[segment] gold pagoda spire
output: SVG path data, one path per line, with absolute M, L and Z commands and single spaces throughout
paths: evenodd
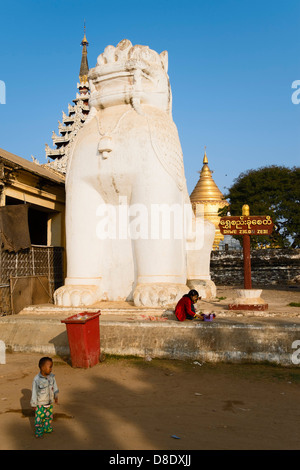
M 208 162 L 208 160 L 206 154 L 206 145 L 205 147 L 205 151 L 203 160 L 203 164 L 209 163 Z
M 82 52 L 82 56 L 80 69 L 79 76 L 80 83 L 84 83 L 87 82 L 88 78 L 88 72 L 89 70 L 87 56 L 87 47 L 89 44 L 86 38 L 86 27 L 84 22 L 84 36 L 82 41 L 81 44 L 83 47 Z
M 201 171 L 199 171 L 200 177 L 193 191 L 190 196 L 190 200 L 194 211 L 196 213 L 197 204 L 203 205 L 204 218 L 212 222 L 215 226 L 215 237 L 213 247 L 213 249 L 218 249 L 220 241 L 224 238 L 220 231 L 218 226 L 220 218 L 218 215 L 218 210 L 230 204 L 225 200 L 223 195 L 214 181 L 212 177 L 212 172 L 208 165 L 208 159 L 206 153 L 206 146 L 203 161 L 203 166 Z
M 212 177 L 212 173 L 208 165 L 208 159 L 206 153 L 206 146 L 203 161 L 203 165 L 202 170 L 198 173 L 200 173 L 200 178 L 193 191 L 190 197 L 192 203 L 202 203 L 206 201 L 223 201 L 223 195 L 217 186 Z

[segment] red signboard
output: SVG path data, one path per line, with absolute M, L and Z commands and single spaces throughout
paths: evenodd
M 221 217 L 219 225 L 220 230 L 223 235 L 271 235 L 273 228 L 273 223 L 270 216 L 245 216 L 231 216 Z

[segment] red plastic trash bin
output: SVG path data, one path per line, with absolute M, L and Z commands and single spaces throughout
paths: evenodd
M 100 310 L 97 312 L 84 312 L 74 315 L 63 320 L 60 321 L 66 324 L 71 357 L 72 367 L 87 368 L 94 366 L 99 362 L 100 352 L 100 334 L 99 317 L 101 313 Z

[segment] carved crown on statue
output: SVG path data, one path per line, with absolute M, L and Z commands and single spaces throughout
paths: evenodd
M 124 39 L 115 47 L 111 45 L 107 46 L 102 54 L 98 55 L 97 66 L 89 70 L 89 77 L 91 92 L 91 96 L 89 102 L 90 107 L 96 110 L 110 106 L 125 103 L 136 104 L 138 110 L 138 103 L 152 105 L 165 111 L 171 114 L 171 93 L 167 71 L 168 71 L 168 54 L 166 50 L 159 54 L 147 46 L 137 45 L 133 46 L 129 40 Z

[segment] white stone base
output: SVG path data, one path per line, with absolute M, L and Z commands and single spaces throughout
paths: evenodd
M 200 297 L 204 300 L 208 300 L 216 298 L 216 287 L 214 282 L 210 280 L 196 279 L 191 279 L 187 281 L 187 284 L 190 290 L 194 288 L 198 292 Z
M 229 310 L 266 310 L 268 307 L 268 305 L 260 296 L 262 292 L 262 289 L 237 289 L 236 292 L 237 297 L 229 306 Z

